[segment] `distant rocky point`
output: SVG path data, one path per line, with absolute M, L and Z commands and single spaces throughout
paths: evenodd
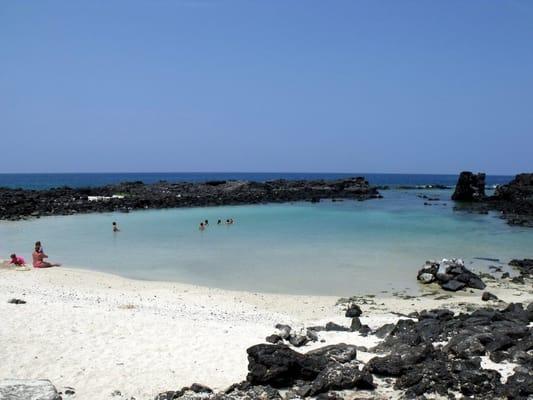
M 501 212 L 503 218 L 507 220 L 509 224 L 533 227 L 533 173 L 522 173 L 517 175 L 513 180 L 506 184 L 498 186 L 492 196 L 485 195 L 485 173 L 474 174 L 468 171 L 462 171 L 451 199 L 463 203 L 460 208 L 472 211 L 481 212 L 487 212 L 492 210 Z
M 153 184 L 148 184 L 138 181 L 92 188 L 72 188 L 66 187 L 43 190 L 33 190 L 0 188 L 0 220 L 17 220 L 27 218 L 54 215 L 68 215 L 80 213 L 123 211 L 127 212 L 140 209 L 156 209 L 184 207 L 233 205 L 303 201 L 317 202 L 325 198 L 365 200 L 382 197 L 376 187 L 370 185 L 364 177 L 353 177 L 353 178 L 333 180 L 278 180 L 263 182 L 222 180 L 197 183 L 182 182 L 178 183 L 170 183 L 163 181 Z

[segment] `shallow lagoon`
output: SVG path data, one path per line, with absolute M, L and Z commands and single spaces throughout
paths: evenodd
M 70 267 L 81 267 L 113 273 L 138 279 L 169 280 L 232 289 L 302 294 L 346 295 L 404 290 L 414 294 L 420 289 L 416 281 L 416 271 L 425 260 L 447 257 L 462 257 L 474 267 L 485 267 L 491 263 L 474 257 L 498 258 L 505 263 L 512 258 L 532 256 L 533 229 L 509 226 L 495 215 L 478 215 L 453 211 L 453 202 L 449 201 L 450 191 L 390 190 L 383 192 L 385 198 L 381 200 L 283 204 L 142 211 L 128 213 L 94 214 L 60 217 L 48 217 L 30 221 L 0 222 L 0 253 L 5 259 L 13 250 L 29 259 L 33 242 L 41 240 L 52 261 L 59 261 Z M 439 197 L 443 200 L 427 207 L 417 194 Z M 216 220 L 234 218 L 237 224 L 230 226 L 216 226 Z M 123 230 L 115 235 L 111 230 L 111 223 L 115 219 Z M 210 225 L 203 233 L 198 230 L 199 221 L 210 220 Z

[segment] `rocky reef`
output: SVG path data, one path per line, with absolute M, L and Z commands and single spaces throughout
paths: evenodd
M 465 211 L 485 213 L 492 210 L 500 212 L 502 217 L 507 220 L 509 224 L 533 227 L 533 173 L 526 173 L 518 174 L 513 180 L 506 184 L 498 186 L 492 196 L 486 196 L 485 191 L 485 174 L 481 173 L 477 174 L 467 171 L 463 171 L 460 175 L 454 192 L 451 199 L 459 202 L 459 206 L 455 208 Z
M 175 183 L 161 182 L 154 184 L 145 184 L 141 182 L 129 182 L 101 187 L 89 188 L 71 188 L 67 187 L 36 191 L 32 190 L 0 188 L 0 219 L 11 220 L 52 215 L 68 215 L 80 213 L 122 211 L 126 212 L 139 209 L 166 208 L 288 202 L 295 201 L 309 201 L 316 202 L 326 198 L 342 198 L 360 200 L 382 198 L 376 187 L 372 186 L 362 176 L 353 178 L 334 180 L 279 180 L 263 182 L 243 181 L 211 181 L 199 183 Z
M 511 224 L 533 227 L 533 173 L 523 173 L 516 176 L 512 181 L 505 185 L 498 186 L 495 191 L 494 195 L 488 198 L 487 203 L 491 209 L 495 209 L 501 212 L 503 217 Z

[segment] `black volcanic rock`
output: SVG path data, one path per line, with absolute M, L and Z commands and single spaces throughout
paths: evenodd
M 274 345 L 266 344 L 260 344 L 251 347 L 247 350 L 249 363 L 249 372 L 247 377 L 247 381 L 254 385 L 261 384 L 266 384 L 276 387 L 282 387 L 291 385 L 297 380 L 314 380 L 325 367 L 328 362 L 325 357 L 317 356 L 316 357 L 304 355 L 293 350 L 284 345 L 278 344 Z
M 357 346 L 342 343 L 327 346 L 305 353 L 299 353 L 284 345 L 256 345 L 248 349 L 249 373 L 246 382 L 236 383 L 224 392 L 212 393 L 209 388 L 199 385 L 184 388 L 180 390 L 161 393 L 155 400 L 205 400 L 302 399 L 306 398 L 327 399 L 359 398 L 355 391 L 370 391 L 379 386 L 393 387 L 400 392 L 399 398 L 455 398 L 459 396 L 478 399 L 529 399 L 533 393 L 533 329 L 530 325 L 533 320 L 533 304 L 510 303 L 504 309 L 482 308 L 470 313 L 455 313 L 445 308 L 422 310 L 408 319 L 400 319 L 394 324 L 388 324 L 376 330 L 385 339 L 369 352 L 385 354 L 371 358 L 365 365 L 357 359 Z M 516 364 L 511 375 L 504 384 L 501 375 L 494 369 L 484 369 L 481 360 L 481 356 L 487 356 L 495 363 L 506 362 Z M 375 398 L 367 392 L 361 398 Z M 334 391 L 347 391 L 340 395 Z
M 241 181 L 211 181 L 203 183 L 189 183 L 185 182 L 175 183 L 162 182 L 146 185 L 141 182 L 127 182 L 119 184 L 93 188 L 71 188 L 65 187 L 39 191 L 19 189 L 0 188 L 0 219 L 10 220 L 51 215 L 67 215 L 79 213 L 120 211 L 126 212 L 138 209 L 166 208 L 271 203 L 299 201 L 312 201 L 328 198 L 364 200 L 382 197 L 376 188 L 372 186 L 362 177 L 334 180 L 293 180 L 278 180 L 263 182 Z
M 518 259 L 514 259 L 509 262 L 509 264 L 519 271 L 520 275 L 524 278 L 533 278 L 533 259 L 526 259 L 520 260 Z
M 533 348 L 533 330 L 529 325 L 532 318 L 533 306 L 525 308 L 521 303 L 512 303 L 502 310 L 488 308 L 480 309 L 469 314 L 456 315 L 445 309 L 420 311 L 418 321 L 408 320 L 399 320 L 383 342 L 370 351 L 390 353 L 382 357 L 375 357 L 368 362 L 365 368 L 375 375 L 396 378 L 394 389 L 402 390 L 405 398 L 419 398 L 418 396 L 437 394 L 443 397 L 449 397 L 451 393 L 458 392 L 469 398 L 492 399 L 496 398 L 527 399 L 532 392 L 532 373 L 533 357 L 530 353 Z M 488 354 L 492 361 L 499 363 L 505 361 L 518 363 L 514 374 L 503 385 L 499 373 L 493 370 L 482 368 L 480 356 Z M 444 347 L 436 342 L 448 342 Z
M 474 174 L 468 171 L 463 171 L 460 175 L 454 192 L 451 200 L 465 202 L 474 202 L 483 200 L 485 197 L 485 174 L 483 173 Z
M 513 180 L 507 184 L 498 186 L 495 191 L 493 198 L 494 199 L 506 201 L 529 201 L 533 200 L 533 173 L 523 173 L 515 176 Z
M 351 318 L 358 317 L 362 315 L 362 311 L 360 307 L 356 304 L 350 304 L 347 308 L 345 314 L 346 317 Z
M 533 227 L 533 173 L 523 173 L 516 175 L 514 179 L 506 184 L 496 187 L 494 195 L 487 197 L 481 191 L 481 180 L 484 187 L 484 178 L 480 178 L 481 174 L 475 175 L 469 172 L 463 172 L 460 176 L 454 194 L 451 198 L 460 202 L 454 209 L 469 212 L 486 214 L 492 210 L 497 211 L 501 213 L 501 218 L 505 219 L 509 224 L 522 226 Z
M 516 176 L 512 181 L 505 185 L 498 186 L 495 191 L 494 195 L 489 198 L 487 203 L 490 208 L 500 211 L 509 224 L 533 227 L 533 173 L 523 173 Z
M 486 285 L 479 276 L 466 268 L 462 260 L 458 259 L 447 260 L 445 259 L 439 263 L 432 261 L 427 261 L 423 268 L 418 271 L 417 278 L 420 282 L 426 284 L 434 282 L 438 283 L 442 289 L 449 291 L 457 291 L 467 287 L 481 290 L 485 289 Z

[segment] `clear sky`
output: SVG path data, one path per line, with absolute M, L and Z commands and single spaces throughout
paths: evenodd
M 0 172 L 203 171 L 385 172 L 452 173 L 468 169 L 496 174 L 510 174 L 533 169 L 533 0 L 357 1 L 266 0 L 262 1 L 161 0 L 5 1 L 0 2 L 0 131 L 1 143 Z

